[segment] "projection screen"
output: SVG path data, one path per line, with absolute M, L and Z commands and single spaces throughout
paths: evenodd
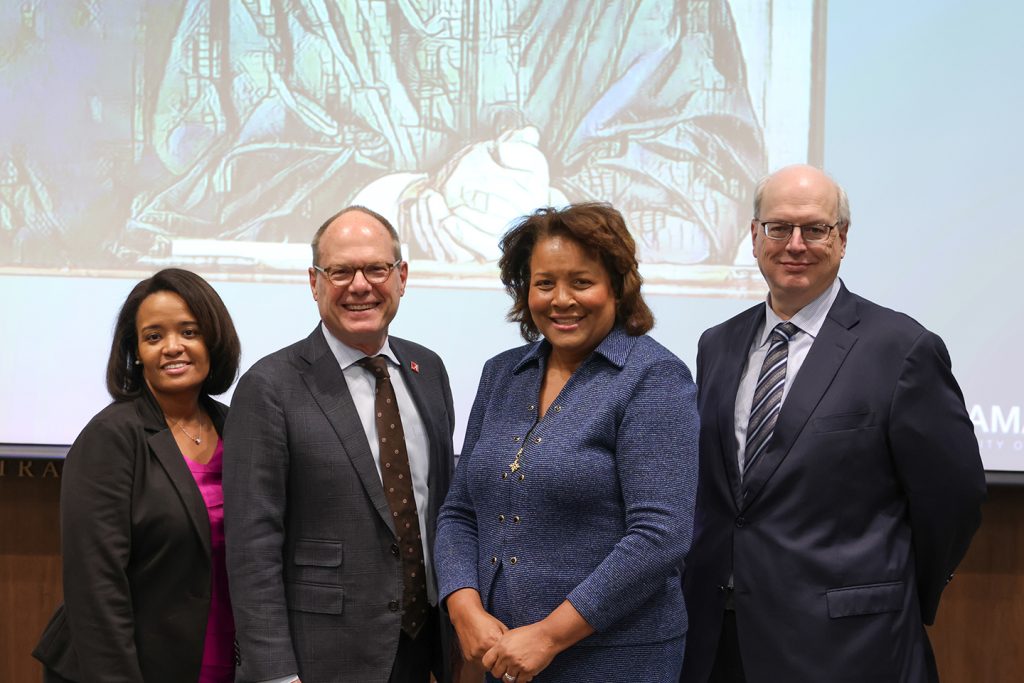
M 637 241 L 647 296 L 658 319 L 653 335 L 692 365 L 699 332 L 765 297 L 748 240 L 752 188 L 766 171 L 794 161 L 824 164 L 852 196 L 853 223 L 841 275 L 850 289 L 912 315 L 946 339 L 990 470 L 1024 470 L 1024 442 L 1016 393 L 1022 366 L 1010 345 L 1020 324 L 1012 311 L 1019 270 L 1010 259 L 1021 239 L 1009 224 L 1010 165 L 1023 151 L 1008 103 L 1021 104 L 1021 87 L 1000 79 L 997 64 L 1021 63 L 999 4 L 906 9 L 880 2 L 827 4 L 822 0 L 679 1 L 407 0 L 224 0 L 37 2 L 0 5 L 0 82 L 6 94 L 0 116 L 0 291 L 6 331 L 0 370 L 2 453 L 59 456 L 90 417 L 108 402 L 102 379 L 116 310 L 134 283 L 165 266 L 189 267 L 214 283 L 235 318 L 243 344 L 243 367 L 309 333 L 318 321 L 306 277 L 312 233 L 325 218 L 350 203 L 365 204 L 389 217 L 401 233 L 411 278 L 392 331 L 438 350 L 448 365 L 457 406 L 456 450 L 484 360 L 521 340 L 503 317 L 509 302 L 496 277 L 497 241 L 511 220 L 540 206 L 587 200 L 610 201 L 625 214 Z M 973 26 L 988 33 L 986 41 L 970 40 Z

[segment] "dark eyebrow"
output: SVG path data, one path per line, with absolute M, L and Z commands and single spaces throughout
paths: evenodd
M 194 326 L 199 327 L 198 321 L 192 319 L 188 319 L 175 323 L 179 327 Z M 164 329 L 162 324 L 154 324 L 140 328 L 141 332 Z
M 569 271 L 568 274 L 570 277 L 574 277 L 582 275 L 594 275 L 597 269 L 578 269 Z M 541 275 L 552 277 L 552 273 L 548 271 L 536 271 L 531 273 L 531 277 Z

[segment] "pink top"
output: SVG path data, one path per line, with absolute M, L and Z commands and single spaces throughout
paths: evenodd
M 223 442 L 219 438 L 213 455 L 207 464 L 201 464 L 185 458 L 207 506 L 210 525 L 211 557 L 211 598 L 199 683 L 231 683 L 234 679 L 234 664 L 233 647 L 235 628 L 229 600 L 225 554 L 222 477 Z

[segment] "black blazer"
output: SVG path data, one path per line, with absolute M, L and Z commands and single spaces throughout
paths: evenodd
M 61 489 L 61 520 L 64 602 L 54 614 L 33 654 L 50 672 L 75 683 L 181 683 L 198 680 L 209 608 L 211 565 L 209 521 L 205 502 L 153 396 L 146 390 L 136 399 L 111 404 L 93 418 L 74 442 L 66 458 Z M 217 430 L 221 434 L 227 407 L 211 399 L 202 400 Z
M 942 590 L 978 527 L 985 483 L 978 445 L 943 341 L 910 318 L 853 295 L 843 286 L 787 395 L 767 449 L 740 482 L 734 422 L 734 402 L 752 339 L 765 315 L 761 304 L 706 332 L 700 340 L 697 359 L 701 465 L 694 539 L 683 586 L 690 622 L 682 681 L 707 682 L 720 633 L 729 577 L 734 574 L 736 616 L 744 668 L 749 683 L 877 681 L 922 682 L 936 679 L 924 624 L 933 622 Z
M 395 660 L 401 628 L 402 575 L 392 518 L 378 471 L 343 373 L 319 326 L 305 339 L 263 358 L 242 376 L 233 395 L 231 415 L 226 428 L 224 474 L 227 563 L 240 659 L 235 678 L 241 683 L 269 680 L 297 672 L 303 681 L 387 683 Z M 422 346 L 393 336 L 388 338 L 427 432 L 429 443 L 428 543 L 433 547 L 437 513 L 448 489 L 453 468 L 452 438 L 454 415 L 448 377 L 439 356 Z M 442 623 L 443 653 L 450 651 L 449 627 Z M 448 680 L 439 662 L 434 671 L 438 680 Z

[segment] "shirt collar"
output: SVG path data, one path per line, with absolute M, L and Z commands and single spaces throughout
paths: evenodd
M 813 339 L 817 336 L 841 288 L 841 280 L 837 277 L 833 281 L 830 287 L 812 301 L 799 310 L 789 321 Z M 780 323 L 785 321 L 776 314 L 766 299 L 765 306 L 765 322 L 761 331 L 759 347 L 766 344 L 773 329 Z
M 619 326 L 615 326 L 596 348 L 593 353 L 603 357 L 614 365 L 622 368 L 636 339 Z M 541 359 L 548 356 L 551 346 L 547 340 L 542 338 L 532 346 L 523 358 L 513 369 L 513 373 L 518 373 L 528 365 L 532 363 L 539 363 Z
M 321 329 L 328 345 L 343 371 L 368 355 L 363 352 L 353 348 L 338 339 L 321 323 Z M 386 336 L 383 346 L 375 355 L 383 355 L 395 366 L 399 365 L 397 358 L 390 345 L 390 339 Z

